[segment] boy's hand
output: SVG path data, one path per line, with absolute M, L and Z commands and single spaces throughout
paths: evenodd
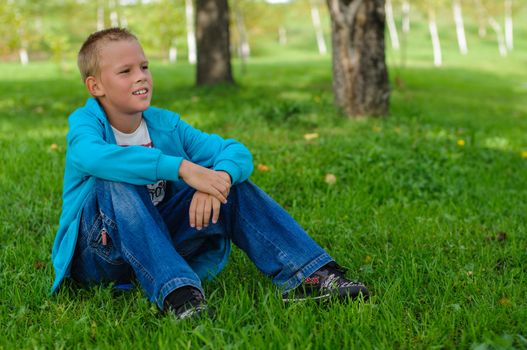
M 179 176 L 190 186 L 200 192 L 203 192 L 211 195 L 222 203 L 226 203 L 230 188 L 230 179 L 229 175 L 223 172 L 211 170 L 186 160 L 183 160 L 179 169 Z M 229 178 L 227 181 L 226 176 Z
M 190 226 L 200 230 L 204 227 L 208 226 L 211 219 L 211 213 L 212 215 L 212 222 L 213 224 L 217 223 L 219 217 L 221 204 L 219 200 L 211 195 L 200 191 L 196 191 L 193 196 L 190 206 L 189 213 L 189 218 Z

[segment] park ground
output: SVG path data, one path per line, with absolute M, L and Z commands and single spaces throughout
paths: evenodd
M 274 286 L 251 264 L 243 253 L 235 249 L 227 267 L 216 280 L 204 284 L 215 318 L 181 323 L 162 315 L 143 296 L 139 288 L 121 295 L 103 287 L 87 290 L 64 288 L 54 297 L 48 295 L 53 276 L 50 253 L 60 212 L 68 114 L 87 98 L 73 64 L 60 68 L 51 63 L 33 63 L 26 67 L 2 62 L 0 110 L 0 349 L 24 348 L 211 348 L 331 349 L 346 348 L 451 348 L 496 349 L 527 348 L 527 219 L 527 31 L 518 29 L 516 50 L 502 59 L 491 37 L 473 44 L 466 58 L 457 53 L 453 36 L 444 43 L 444 67 L 434 68 L 424 28 L 415 44 L 409 43 L 406 56 L 390 49 L 387 54 L 392 88 L 391 111 L 387 118 L 351 120 L 342 117 L 332 105 L 330 58 L 295 52 L 251 59 L 244 69 L 235 63 L 237 87 L 193 88 L 193 68 L 185 63 L 172 65 L 156 60 L 151 65 L 156 83 L 153 104 L 179 112 L 186 121 L 203 130 L 236 139 L 247 145 L 254 155 L 255 171 L 251 179 L 282 204 L 339 263 L 349 268 L 348 277 L 366 282 L 372 293 L 369 302 L 283 305 Z

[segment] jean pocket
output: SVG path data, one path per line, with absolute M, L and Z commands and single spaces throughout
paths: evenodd
M 94 224 L 90 232 L 89 244 L 93 251 L 97 255 L 102 259 L 107 262 L 114 265 L 120 265 L 125 263 L 119 249 L 115 247 L 112 239 L 108 229 L 103 225 L 102 220 L 97 220 Z

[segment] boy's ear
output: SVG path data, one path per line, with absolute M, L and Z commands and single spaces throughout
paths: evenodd
M 101 97 L 105 96 L 103 87 L 94 76 L 88 76 L 85 81 L 85 84 L 90 94 L 95 97 Z

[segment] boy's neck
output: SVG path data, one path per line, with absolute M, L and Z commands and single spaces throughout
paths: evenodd
M 139 127 L 142 120 L 142 112 L 137 113 L 132 115 L 128 114 L 116 113 L 112 111 L 105 107 L 103 103 L 100 103 L 103 108 L 108 119 L 113 128 L 114 128 L 121 132 L 129 134 L 134 132 Z
M 123 133 L 130 134 L 137 130 L 141 123 L 142 119 L 142 113 L 137 116 L 127 116 L 126 119 L 118 118 L 113 118 L 108 114 L 108 119 L 112 127 Z

